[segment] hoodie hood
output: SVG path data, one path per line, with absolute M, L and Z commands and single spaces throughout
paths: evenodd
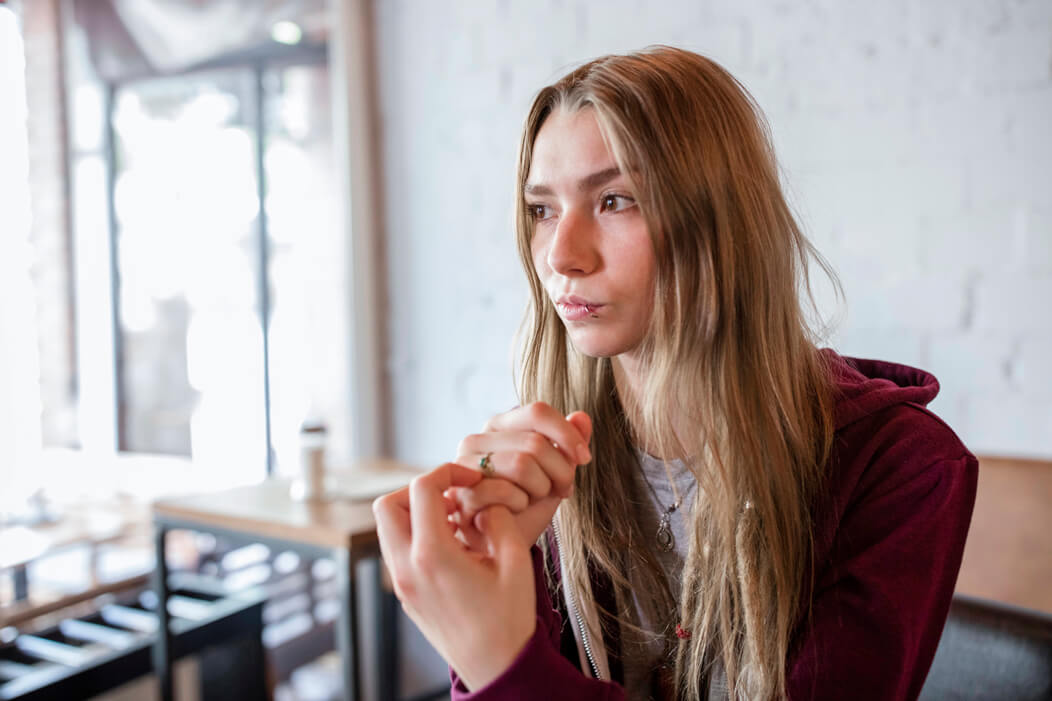
M 839 430 L 861 419 L 894 405 L 903 404 L 913 404 L 923 407 L 933 400 L 939 391 L 939 383 L 931 373 L 909 366 L 890 362 L 841 356 L 831 349 L 823 349 L 822 353 L 829 363 L 835 380 L 836 390 L 835 429 Z

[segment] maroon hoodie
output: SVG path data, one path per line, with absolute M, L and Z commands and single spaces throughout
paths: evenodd
M 811 600 L 810 614 L 794 631 L 787 667 L 787 691 L 791 701 L 842 699 L 883 701 L 918 698 L 931 663 L 945 622 L 961 560 L 976 491 L 977 462 L 951 429 L 925 407 L 936 395 L 940 386 L 931 374 L 904 365 L 843 357 L 827 349 L 837 382 L 834 447 L 827 470 L 827 483 L 814 510 L 815 580 L 805 583 L 805 600 Z M 610 678 L 593 679 L 592 664 L 581 664 L 571 617 L 562 596 L 554 602 L 545 582 L 541 551 L 534 545 L 533 554 L 537 600 L 537 630 L 507 670 L 488 685 L 470 694 L 451 669 L 453 701 L 486 701 L 494 699 L 624 699 L 618 641 L 609 635 L 591 645 L 603 659 Z M 596 576 L 591 587 L 598 601 L 612 604 L 609 583 Z

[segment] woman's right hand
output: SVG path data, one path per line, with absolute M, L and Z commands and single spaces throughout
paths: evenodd
M 572 494 L 576 467 L 592 460 L 588 445 L 592 430 L 591 420 L 586 413 L 579 411 L 564 417 L 547 403 L 536 402 L 493 417 L 486 425 L 482 433 L 470 435 L 461 442 L 455 463 L 480 471 L 481 459 L 487 455 L 494 474 L 471 487 L 452 488 L 447 495 L 457 506 L 457 512 L 452 517 L 467 545 L 476 551 L 483 546 L 483 539 L 474 522 L 475 516 L 489 505 L 502 504 L 512 512 L 526 542 L 534 543 L 547 526 L 562 499 Z
M 446 659 L 471 691 L 483 687 L 502 674 L 513 662 L 536 631 L 536 595 L 530 551 L 510 513 L 501 506 L 487 509 L 478 517 L 486 545 L 478 552 L 467 551 L 446 526 L 447 503 L 441 496 L 451 488 L 472 486 L 483 479 L 478 471 L 448 463 L 413 479 L 410 485 L 374 500 L 373 507 L 382 559 L 390 574 L 394 590 L 406 613 L 434 648 Z

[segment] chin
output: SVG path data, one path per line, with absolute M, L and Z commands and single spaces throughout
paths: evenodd
M 572 346 L 578 353 L 593 358 L 604 358 L 615 357 L 631 350 L 633 345 L 617 341 L 620 339 L 578 337 L 571 333 L 570 338 Z

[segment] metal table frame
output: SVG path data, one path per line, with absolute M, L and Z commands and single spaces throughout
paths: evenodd
M 374 634 L 378 659 L 378 696 L 381 701 L 395 701 L 397 693 L 397 603 L 393 594 L 383 589 L 383 570 L 377 543 L 370 548 L 344 547 L 329 548 L 293 540 L 266 536 L 257 533 L 216 526 L 192 519 L 182 519 L 154 513 L 156 563 L 153 584 L 158 600 L 158 633 L 153 651 L 154 668 L 158 676 L 162 701 L 174 701 L 170 617 L 166 605 L 170 593 L 165 548 L 167 533 L 172 530 L 186 530 L 209 533 L 237 542 L 262 543 L 272 548 L 293 550 L 307 557 L 332 557 L 337 564 L 336 573 L 340 604 L 340 614 L 336 630 L 337 646 L 342 664 L 343 698 L 347 701 L 360 701 L 363 697 L 361 691 L 361 665 L 359 620 L 357 563 L 374 558 L 377 562 L 373 584 L 380 603 Z

